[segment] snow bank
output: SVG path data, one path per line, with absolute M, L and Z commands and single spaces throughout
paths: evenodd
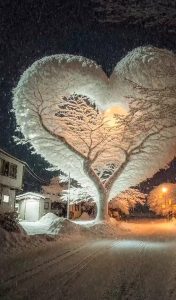
M 46 234 L 40 235 L 34 235 L 30 236 L 23 232 L 18 233 L 14 232 L 9 232 L 0 227 L 0 247 L 1 259 L 3 254 L 3 256 L 10 256 L 12 253 L 17 254 L 25 251 L 26 250 L 30 250 L 42 247 L 42 248 L 47 246 L 52 242 L 56 241 L 55 237 Z
M 70 235 L 75 234 L 79 234 L 79 235 L 86 231 L 86 228 L 72 221 L 65 219 L 62 224 L 62 226 L 59 233 L 61 234 Z
M 52 213 L 47 213 L 47 214 L 43 216 L 40 220 L 35 222 L 21 221 L 20 223 L 22 227 L 26 230 L 27 234 L 32 235 L 40 234 L 40 235 L 44 234 L 53 235 L 57 235 L 61 227 L 64 220 L 64 218 L 61 218 Z
M 101 238 L 117 238 L 127 233 L 129 230 L 125 228 L 121 228 L 120 224 L 121 223 L 116 220 L 112 218 L 109 219 L 111 220 L 98 223 L 90 223 L 89 227 L 90 235 L 91 233 L 92 237 Z
M 58 216 L 52 213 L 48 213 L 46 214 L 42 217 L 41 218 L 38 222 L 44 224 L 51 224 L 54 220 L 58 219 Z
M 102 222 L 97 224 L 94 220 L 90 220 L 90 218 L 88 214 L 84 212 L 81 216 L 77 221 L 73 221 L 69 220 L 59 217 L 52 213 L 49 213 L 42 217 L 39 221 L 35 222 L 26 222 L 24 221 L 20 223 L 29 235 L 53 235 L 59 238 L 65 236 L 74 237 L 78 235 L 83 235 L 89 238 L 96 238 L 100 237 L 101 238 L 116 237 L 123 232 L 127 232 L 129 229 L 119 227 L 119 222 L 112 218 L 107 222 Z

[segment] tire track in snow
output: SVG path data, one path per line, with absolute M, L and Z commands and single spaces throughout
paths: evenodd
M 86 245 L 82 246 L 75 250 L 68 253 L 62 253 L 62 255 L 57 256 L 51 260 L 45 261 L 39 265 L 25 271 L 25 272 L 18 274 L 18 276 L 14 276 L 3 282 L 2 281 L 3 285 L 1 285 L 0 299 L 5 300 L 18 299 L 30 299 L 34 297 L 36 299 L 46 299 L 45 292 L 47 288 L 48 281 L 49 281 L 49 290 L 57 289 L 57 285 L 54 284 L 53 289 L 51 289 L 51 285 L 55 278 L 55 276 L 59 277 L 59 289 L 61 280 L 63 285 L 63 286 L 75 276 L 80 272 L 86 268 L 86 266 L 102 252 L 102 250 L 97 250 L 96 246 L 98 242 L 93 240 L 90 248 L 90 242 Z M 73 260 L 75 256 L 79 258 L 79 257 L 82 252 L 84 255 L 84 251 L 92 251 L 93 248 L 93 252 L 88 255 L 84 256 L 82 260 L 70 267 L 65 271 L 61 270 L 61 273 L 57 266 L 60 263 L 66 264 L 64 263 L 70 260 L 69 259 Z M 33 286 L 30 290 L 31 282 L 37 281 L 40 277 L 40 281 L 37 285 L 37 289 Z M 45 277 L 43 278 L 48 279 L 45 283 L 41 279 L 42 275 L 47 272 L 48 269 L 48 275 L 51 278 Z M 26 292 L 28 289 L 30 292 L 30 296 L 27 295 Z M 42 289 L 43 288 L 44 294 L 41 298 Z M 106 251 L 107 247 L 103 250 L 103 254 Z
M 138 247 L 136 247 L 136 251 L 134 253 L 134 248 L 132 253 L 131 254 L 128 250 L 128 254 L 127 261 L 125 256 L 124 255 L 122 261 L 119 261 L 119 267 L 120 269 L 117 274 L 114 275 L 114 282 L 110 288 L 105 294 L 103 298 L 104 300 L 106 299 L 129 300 L 133 299 L 138 300 L 144 300 L 145 298 L 145 294 L 144 296 L 145 291 L 143 289 L 143 299 L 141 296 L 141 292 L 140 294 L 140 298 L 138 298 L 138 295 L 135 295 L 135 299 L 131 292 L 137 290 L 137 291 L 142 290 L 140 274 L 138 271 L 139 270 L 145 255 L 147 249 L 145 244 L 143 241 L 139 241 L 141 242 L 138 242 Z M 133 275 L 130 279 L 127 273 L 130 271 L 126 270 L 126 269 L 128 261 L 129 263 L 130 261 L 130 266 L 133 271 Z M 136 269 L 136 256 L 138 259 L 138 269 Z M 119 252 L 120 256 L 122 255 Z
M 78 254 L 80 252 L 85 248 L 86 248 L 86 245 L 85 245 L 73 250 L 67 250 L 63 252 L 58 255 L 54 256 L 52 259 L 48 259 L 44 261 L 39 264 L 37 264 L 33 267 L 27 269 L 23 272 L 22 272 L 12 275 L 4 280 L 1 280 L 0 283 L 0 296 L 4 296 L 7 290 L 8 292 L 11 290 L 15 287 L 15 288 L 19 285 L 21 284 L 29 278 L 38 274 L 43 271 L 46 271 L 46 269 L 52 267 L 52 265 L 54 265 L 63 261 L 68 258 Z
M 104 295 L 103 299 L 108 299 L 129 300 L 133 299 L 138 300 L 158 300 L 156 299 L 164 300 L 168 299 L 175 300 L 176 298 L 167 297 L 167 278 L 169 278 L 169 267 L 172 261 L 170 253 L 169 247 L 164 248 L 152 248 L 150 244 L 145 241 L 139 243 L 139 246 L 136 252 L 128 253 L 128 256 L 119 256 L 123 259 L 119 261 L 119 266 L 117 274 L 114 274 L 114 278 L 110 287 Z
M 62 290 L 62 294 L 61 297 L 67 296 L 66 295 L 66 291 L 65 289 L 69 282 L 74 281 L 81 273 L 83 271 L 87 268 L 88 268 L 90 263 L 94 260 L 101 255 L 105 254 L 107 251 L 107 250 L 111 249 L 121 241 L 115 241 L 111 243 L 111 245 L 102 250 L 97 250 L 86 257 L 81 261 L 65 272 L 62 277 L 59 278 L 59 287 L 55 289 L 55 291 L 47 297 L 47 300 L 61 299 L 59 298 L 58 297 L 57 299 L 59 290 Z

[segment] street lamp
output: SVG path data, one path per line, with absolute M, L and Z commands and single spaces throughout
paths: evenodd
M 165 203 L 165 209 L 166 207 L 166 194 L 168 190 L 168 188 L 166 187 L 162 187 L 162 192 L 165 196 L 164 195 Z
M 166 201 L 166 193 L 168 192 L 168 188 L 164 186 L 163 188 L 162 186 L 162 192 L 164 195 L 164 200 L 165 204 L 164 207 L 165 205 L 165 209 L 167 212 Z M 169 201 L 168 203 L 168 207 L 170 205 Z M 168 214 L 171 212 L 168 212 L 167 215 L 170 216 Z M 172 205 L 171 203 L 171 207 L 172 209 Z
M 162 191 L 163 193 L 167 193 L 168 189 L 167 187 L 162 187 Z

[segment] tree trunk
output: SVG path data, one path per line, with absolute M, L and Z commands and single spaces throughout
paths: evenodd
M 107 221 L 109 219 L 108 208 L 108 193 L 100 193 L 99 198 L 99 203 L 97 203 L 97 212 L 96 221 Z
M 92 168 L 89 160 L 85 160 L 83 165 L 85 173 L 86 173 L 93 182 L 94 183 L 99 195 L 99 201 L 97 204 L 97 213 L 96 220 L 97 222 L 101 221 L 105 221 L 109 219 L 108 210 L 108 201 L 110 189 L 105 187 L 98 176 Z

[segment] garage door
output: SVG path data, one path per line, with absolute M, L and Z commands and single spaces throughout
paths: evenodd
M 39 201 L 33 200 L 29 200 L 27 201 L 26 202 L 25 216 L 25 220 L 30 221 L 37 221 L 39 218 Z

